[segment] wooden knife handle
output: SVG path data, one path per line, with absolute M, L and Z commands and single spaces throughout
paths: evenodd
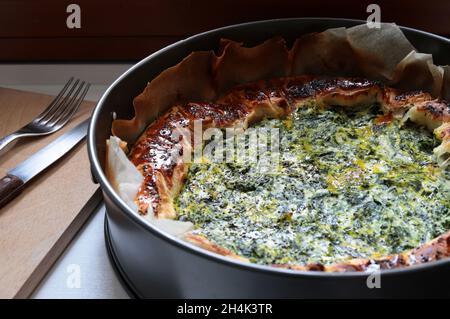
M 18 195 L 21 191 L 24 184 L 24 182 L 19 178 L 13 175 L 7 175 L 0 179 L 0 208 L 7 204 L 8 202 Z

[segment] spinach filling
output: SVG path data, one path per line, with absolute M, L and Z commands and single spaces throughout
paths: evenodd
M 450 171 L 439 168 L 433 159 L 432 150 L 438 143 L 430 132 L 421 127 L 395 120 L 389 123 L 377 124 L 379 106 L 375 105 L 355 112 L 349 112 L 339 108 L 320 109 L 311 104 L 298 109 L 286 120 L 269 119 L 257 124 L 256 128 L 279 128 L 279 163 L 268 172 L 262 172 L 255 162 L 232 161 L 228 163 L 208 161 L 191 164 L 186 182 L 175 203 L 178 219 L 192 221 L 197 226 L 195 233 L 206 236 L 211 241 L 260 264 L 301 264 L 313 262 L 328 264 L 355 258 L 375 258 L 412 249 L 450 229 Z

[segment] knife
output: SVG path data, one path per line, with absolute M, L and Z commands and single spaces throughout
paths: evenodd
M 14 168 L 7 172 L 6 176 L 0 179 L 0 208 L 2 207 L 19 194 L 29 181 L 42 172 L 51 165 L 57 161 L 72 149 L 81 141 L 85 138 L 89 124 L 89 119 L 81 123 L 71 130 L 59 137 L 51 143 L 29 157 Z

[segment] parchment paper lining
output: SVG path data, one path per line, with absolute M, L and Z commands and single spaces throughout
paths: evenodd
M 450 66 L 434 66 L 432 55 L 419 53 L 406 38 L 398 26 L 384 23 L 380 29 L 370 29 L 364 24 L 349 28 L 341 28 L 329 29 L 323 32 L 304 35 L 296 40 L 290 49 L 286 47 L 286 42 L 281 38 L 272 38 L 255 47 L 247 48 L 240 43 L 225 39 L 221 41 L 221 48 L 217 54 L 212 51 L 203 51 L 193 52 L 178 64 L 164 71 L 149 83 L 142 93 L 134 99 L 135 116 L 132 120 L 117 119 L 112 124 L 112 133 L 128 143 L 133 143 L 145 128 L 150 123 L 160 114 L 175 104 L 191 101 L 213 101 L 232 87 L 239 84 L 268 78 L 308 74 L 313 75 L 338 76 L 358 76 L 378 80 L 390 86 L 406 90 L 422 90 L 430 93 L 435 97 L 450 99 Z

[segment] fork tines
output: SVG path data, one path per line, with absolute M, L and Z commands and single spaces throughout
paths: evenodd
M 66 124 L 77 111 L 80 105 L 84 99 L 90 87 L 90 83 L 71 77 L 60 92 L 50 104 L 38 117 L 33 120 L 34 124 L 44 125 L 53 129 L 57 129 Z

